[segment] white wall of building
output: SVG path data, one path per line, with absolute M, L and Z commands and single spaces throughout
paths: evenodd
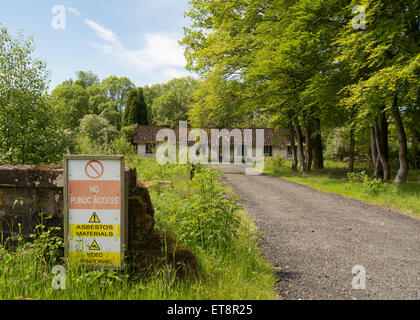
M 282 148 L 279 146 L 273 146 L 272 152 L 273 154 L 273 159 L 277 156 L 281 156 L 285 159 L 291 160 L 289 156 L 288 158 L 287 148 Z M 147 154 L 146 151 L 146 145 L 144 144 L 141 144 L 137 145 L 137 153 L 139 157 L 146 158 L 154 158 L 157 156 L 154 154 Z M 235 152 L 233 148 L 231 150 L 231 161 L 233 162 L 234 157 L 236 150 Z M 256 155 L 256 148 L 254 147 L 252 151 L 252 155 Z M 208 151 L 210 155 L 210 148 Z

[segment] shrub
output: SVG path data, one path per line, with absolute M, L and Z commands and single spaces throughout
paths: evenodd
M 367 174 L 366 171 L 362 171 L 362 172 L 355 173 L 357 172 L 349 173 L 347 175 L 350 182 L 359 182 L 364 184 L 362 185 L 364 185 L 368 186 L 371 191 L 375 192 L 379 190 L 383 185 L 382 181 L 379 179 L 370 178 Z
M 366 171 L 363 171 L 359 172 L 352 172 L 347 174 L 348 180 L 351 182 L 363 182 L 369 179 L 368 175 L 367 175 Z
M 114 154 L 123 155 L 127 156 L 135 152 L 134 146 L 129 142 L 124 134 L 122 134 L 117 138 L 113 140 L 111 144 L 112 144 L 114 150 Z
M 240 208 L 238 204 L 239 195 L 227 195 L 223 186 L 219 183 L 218 179 L 221 172 L 211 170 L 210 168 L 203 168 L 196 175 L 192 182 L 194 193 L 190 199 L 191 206 L 190 207 L 191 211 L 189 225 L 195 227 L 191 229 L 190 237 L 201 244 L 202 247 L 210 247 L 216 244 L 227 244 L 236 237 L 240 221 L 239 217 L 235 214 Z
M 217 248 L 221 246 L 228 246 L 232 240 L 236 238 L 239 226 L 240 220 L 237 213 L 241 208 L 238 203 L 238 195 L 227 194 L 224 188 L 218 180 L 220 172 L 212 170 L 206 167 L 200 167 L 192 181 L 187 183 L 188 191 L 185 186 L 176 182 L 174 188 L 168 189 L 155 188 L 152 192 L 159 193 L 154 198 L 154 207 L 157 212 L 156 219 L 158 228 L 166 230 L 169 229 L 175 232 L 179 237 L 180 242 L 190 247 L 200 247 L 206 249 Z

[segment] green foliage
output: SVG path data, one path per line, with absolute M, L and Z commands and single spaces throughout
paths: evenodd
M 362 182 L 369 180 L 369 176 L 367 175 L 366 171 L 362 171 L 360 172 L 356 172 L 348 173 L 347 176 L 349 181 L 352 182 Z
M 81 119 L 79 128 L 79 132 L 81 136 L 89 138 L 92 142 L 98 146 L 104 146 L 117 137 L 118 133 L 117 129 L 113 126 L 107 120 L 100 116 L 96 115 L 86 115 Z
M 111 142 L 113 149 L 113 153 L 119 155 L 124 155 L 126 156 L 135 153 L 135 149 L 131 142 L 128 141 L 127 137 L 123 134 L 122 134 L 117 138 L 116 138 Z
M 148 125 L 147 105 L 144 98 L 143 89 L 141 88 L 135 88 L 130 91 L 128 97 L 123 116 L 122 124 L 123 126 L 140 125 Z
M 245 86 L 237 81 L 227 81 L 218 72 L 214 72 L 204 78 L 204 81 L 200 82 L 197 89 L 193 93 L 193 102 L 189 107 L 188 115 L 192 126 L 199 128 L 211 128 L 213 127 L 226 128 L 244 125 L 249 118 L 249 113 L 244 109 L 243 104 Z
M 206 167 L 199 172 L 197 172 L 192 182 L 193 195 L 189 199 L 190 204 L 183 221 L 183 234 L 189 243 L 198 243 L 204 248 L 229 245 L 237 235 L 239 223 L 239 218 L 236 213 L 241 209 L 238 203 L 239 195 L 228 196 L 225 192 L 224 188 L 218 180 L 221 173 Z
M 154 125 L 163 126 L 176 127 L 179 125 L 179 121 L 186 121 L 188 117 L 187 115 L 188 109 L 194 100 L 193 95 L 194 90 L 197 89 L 198 81 L 191 77 L 184 77 L 182 78 L 176 78 L 164 84 L 157 84 L 150 87 L 146 86 L 144 89 L 144 93 L 149 112 L 149 123 Z
M 349 139 L 348 134 L 348 130 L 345 128 L 337 128 L 332 130 L 328 136 L 326 140 L 326 146 L 324 156 L 325 154 L 326 159 L 337 160 L 341 161 L 348 153 L 348 143 Z
M 195 94 L 195 101 L 189 112 L 191 122 L 196 126 L 236 124 L 240 116 L 249 116 L 264 120 L 265 127 L 269 124 L 286 128 L 292 123 L 296 132 L 302 128 L 308 143 L 309 135 L 313 138 L 320 134 L 327 137 L 337 128 L 345 127 L 355 133 L 357 143 L 362 144 L 358 150 L 368 153 L 370 145 L 365 137 L 371 126 L 375 125 L 379 114 L 391 112 L 397 125 L 393 130 L 399 133 L 399 152 L 405 154 L 404 126 L 408 127 L 412 137 L 420 137 L 419 131 L 414 124 L 419 114 L 420 50 L 419 4 L 415 1 L 358 1 L 354 0 L 342 1 L 283 0 L 273 1 L 258 0 L 236 1 L 190 0 L 190 9 L 185 15 L 191 19 L 191 25 L 185 29 L 183 41 L 188 69 L 199 73 L 203 80 Z M 367 14 L 366 29 L 357 29 L 352 24 L 356 14 L 351 10 L 357 5 L 364 5 Z M 326 152 L 329 158 L 340 157 L 339 146 L 337 144 Z M 414 138 L 414 145 L 420 145 L 420 139 Z M 404 181 L 404 173 L 399 174 L 399 181 Z M 402 130 L 398 116 L 403 118 Z M 417 147 L 413 147 L 411 153 L 416 154 Z M 401 172 L 405 167 L 401 159 Z
M 76 74 L 78 79 L 83 85 L 83 87 L 87 88 L 92 86 L 100 82 L 98 75 L 95 74 L 91 71 L 77 71 Z
M 66 140 L 59 120 L 55 112 L 51 107 L 46 96 L 49 81 L 45 63 L 33 57 L 33 43 L 31 38 L 27 39 L 21 34 L 15 39 L 11 37 L 5 27 L 0 26 L 0 162 L 7 163 L 55 163 L 59 161 L 65 148 Z
M 121 125 L 123 114 L 127 101 L 130 92 L 135 86 L 129 78 L 123 77 L 119 78 L 115 76 L 112 76 L 105 79 L 100 83 L 104 91 L 106 96 L 112 101 L 116 103 L 117 109 L 119 115 L 118 122 L 116 125 L 118 129 L 122 126 Z
M 54 89 L 51 93 L 51 103 L 59 116 L 65 128 L 68 129 L 73 130 L 78 127 L 81 119 L 88 113 L 89 109 L 89 96 L 86 89 L 83 86 L 74 84 L 71 85 L 67 84 L 61 84 Z
M 125 136 L 126 137 L 128 141 L 132 142 L 137 128 L 139 126 L 136 124 L 132 124 L 134 125 L 126 126 L 122 127 L 120 133 L 120 134 Z
M 171 228 L 179 237 L 180 242 L 193 248 L 198 247 L 208 250 L 213 250 L 220 247 L 228 247 L 237 236 L 240 218 L 238 217 L 238 213 L 241 208 L 238 203 L 238 195 L 228 195 L 218 180 L 220 173 L 204 167 L 201 171 L 197 172 L 193 181 L 180 189 L 181 197 L 172 191 L 158 188 L 156 190 L 159 194 L 159 201 L 154 203 L 156 211 L 164 213 L 164 219 L 157 222 L 160 227 L 165 229 L 167 227 Z
M 378 192 L 380 190 L 383 185 L 382 181 L 379 179 L 371 178 L 367 175 L 366 171 L 362 171 L 357 173 L 356 172 L 350 173 L 347 174 L 348 180 L 351 182 L 359 182 L 369 187 L 370 191 L 374 192 Z
M 56 235 L 61 231 L 61 227 L 54 227 L 46 228 L 43 224 L 39 224 L 41 225 L 36 226 L 35 233 L 29 236 L 33 239 L 33 242 L 25 244 L 28 249 L 32 249 L 37 253 L 38 257 L 42 259 L 47 267 L 49 265 L 54 265 L 60 263 L 60 259 L 63 255 L 64 251 L 64 242 L 62 238 Z
M 270 160 L 269 161 L 275 173 L 277 173 L 281 172 L 282 169 L 286 168 L 290 168 L 290 167 L 286 161 L 281 155 L 277 155 L 274 159 Z
M 335 161 L 325 161 L 325 169 L 302 174 L 297 174 L 293 173 L 287 168 L 282 169 L 275 172 L 271 162 L 267 160 L 264 171 L 266 174 L 270 174 L 323 191 L 342 195 L 346 197 L 356 199 L 377 205 L 382 205 L 411 215 L 418 218 L 420 217 L 420 203 L 418 200 L 420 197 L 420 184 L 416 183 L 417 179 L 413 172 L 409 175 L 410 181 L 404 185 L 396 185 L 388 183 L 384 183 L 377 179 L 375 180 L 369 178 L 367 164 L 361 163 L 357 163 L 358 171 L 347 176 L 347 164 Z

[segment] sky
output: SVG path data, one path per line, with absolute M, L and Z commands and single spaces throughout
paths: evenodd
M 0 0 L 0 24 L 5 25 L 14 37 L 21 30 L 25 36 L 33 36 L 35 47 L 34 56 L 45 61 L 51 74 L 50 90 L 67 79 L 76 79 L 75 72 L 79 70 L 92 71 L 102 79 L 112 75 L 129 78 L 138 86 L 166 82 L 173 78 L 192 74 L 185 70 L 186 62 L 183 53 L 183 49 L 177 42 L 182 39 L 184 26 L 189 26 L 189 20 L 183 16 L 188 9 L 188 0 L 39 0 Z

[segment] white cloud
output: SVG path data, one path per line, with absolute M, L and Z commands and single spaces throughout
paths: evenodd
M 95 31 L 96 35 L 104 40 L 112 43 L 117 46 L 120 46 L 120 44 L 117 37 L 112 30 L 107 29 L 96 22 L 88 19 L 85 19 L 85 23 L 92 29 Z
M 80 16 L 80 11 L 75 8 L 69 7 L 65 8 L 70 12 L 77 16 Z
M 98 37 L 105 41 L 92 43 L 92 45 L 102 51 L 103 53 L 111 55 L 116 58 L 118 62 L 131 68 L 135 68 L 140 72 L 154 73 L 155 77 L 162 80 L 166 80 L 187 75 L 185 68 L 186 62 L 182 48 L 178 45 L 178 40 L 181 39 L 181 35 L 177 33 L 168 33 L 164 32 L 146 33 L 142 35 L 141 43 L 143 44 L 142 48 L 136 50 L 128 49 L 121 43 L 116 34 L 112 31 L 91 20 L 85 20 L 86 24 L 93 29 Z

